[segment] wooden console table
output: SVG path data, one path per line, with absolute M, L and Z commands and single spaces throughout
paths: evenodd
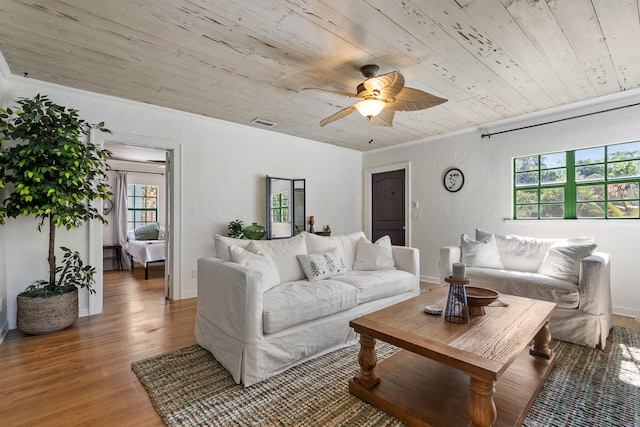
M 114 250 L 115 256 L 117 260 L 118 271 L 119 270 L 123 270 L 122 259 L 122 246 L 119 244 L 113 244 L 111 245 L 103 245 L 103 252 L 106 250 Z

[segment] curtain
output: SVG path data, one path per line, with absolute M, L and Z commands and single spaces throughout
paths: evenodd
M 116 178 L 114 196 L 115 224 L 115 230 L 117 242 L 121 245 L 122 249 L 121 254 L 121 261 L 123 269 L 127 270 L 131 269 L 131 262 L 126 250 L 127 244 L 127 192 L 128 188 L 127 181 L 127 172 L 117 171 L 116 174 Z

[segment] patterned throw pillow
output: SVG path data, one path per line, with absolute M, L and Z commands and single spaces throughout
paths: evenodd
M 346 268 L 342 258 L 333 251 L 320 254 L 297 255 L 297 258 L 308 280 L 311 282 L 329 278 L 341 274 L 346 274 Z

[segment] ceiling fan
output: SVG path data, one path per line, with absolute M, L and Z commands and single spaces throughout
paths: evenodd
M 322 120 L 319 126 L 324 126 L 336 120 L 343 118 L 357 110 L 374 125 L 392 127 L 395 111 L 415 111 L 429 108 L 443 103 L 447 100 L 416 89 L 405 87 L 403 74 L 395 71 L 376 77 L 379 67 L 375 65 L 364 65 L 360 70 L 366 80 L 357 86 L 357 93 L 329 90 L 318 88 L 304 88 L 308 90 L 362 99 L 360 101 Z

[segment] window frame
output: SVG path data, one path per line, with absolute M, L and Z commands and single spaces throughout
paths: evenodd
M 132 231 L 139 227 L 153 223 L 158 222 L 159 186 L 154 184 L 128 184 L 127 193 L 127 230 Z M 136 196 L 136 188 L 140 188 L 141 192 L 143 187 L 155 187 L 155 207 L 136 207 L 132 207 L 129 202 L 131 198 L 136 199 L 153 199 L 153 197 L 143 196 Z M 155 219 L 151 220 L 144 220 L 136 221 L 136 212 L 152 212 Z M 133 192 L 129 191 L 133 188 Z M 142 203 L 143 206 L 146 204 Z M 134 202 L 133 206 L 135 206 Z
M 626 144 L 636 144 L 640 141 L 628 141 L 620 143 L 562 151 L 521 156 L 512 158 L 512 177 L 513 181 L 512 204 L 512 219 L 527 221 L 534 220 L 583 219 L 606 220 L 635 220 L 640 219 L 640 193 L 640 169 L 633 177 L 609 177 L 610 167 L 614 165 L 629 162 L 640 163 L 640 150 L 628 151 L 634 155 L 624 159 L 609 159 L 610 150 Z M 543 171 L 562 168 L 558 167 L 545 168 L 542 164 L 542 157 L 563 152 L 565 156 L 566 179 L 564 183 L 542 184 L 541 175 Z M 544 217 L 542 214 L 544 205 L 558 204 L 561 202 L 541 202 L 543 189 L 561 188 L 563 192 L 563 216 Z M 576 168 L 591 165 L 604 165 L 604 171 L 602 179 L 576 181 Z M 576 165 L 576 152 L 596 148 L 603 148 L 603 160 L 590 163 L 581 163 Z M 635 198 L 620 199 L 610 198 L 610 185 L 634 184 Z M 636 216 L 619 216 L 610 214 L 610 204 L 617 201 L 632 203 Z M 588 186 L 603 186 L 603 200 L 597 199 L 578 200 L 579 188 Z M 580 203 L 595 203 L 602 204 L 602 216 L 578 216 Z M 518 159 L 537 158 L 537 168 L 518 171 Z M 529 185 L 518 185 L 518 177 L 525 173 L 537 173 L 537 183 Z M 535 202 L 518 202 L 519 191 L 537 191 L 537 197 Z M 536 205 L 536 216 L 526 217 L 518 217 L 519 208 Z
M 287 191 L 285 192 L 273 193 L 271 197 L 271 217 L 273 222 L 277 222 L 284 223 L 289 222 L 290 216 L 290 207 L 289 192 Z M 286 203 L 283 203 L 283 199 L 287 198 L 286 199 Z

